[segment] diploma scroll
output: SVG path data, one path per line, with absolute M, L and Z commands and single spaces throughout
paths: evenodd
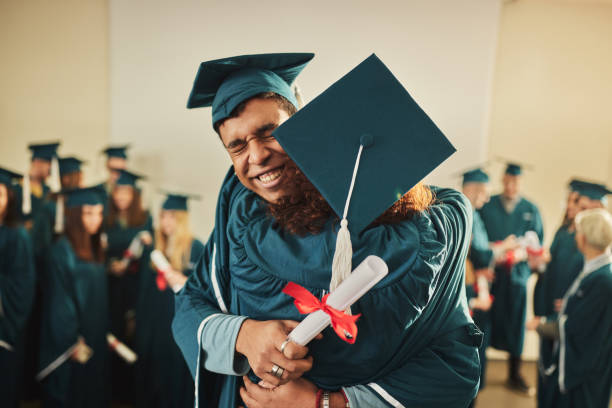
M 168 283 L 166 278 L 166 274 L 170 272 L 172 269 L 171 265 L 161 251 L 155 249 L 151 254 L 151 259 L 157 271 L 156 283 L 160 291 L 166 290 Z M 181 284 L 176 284 L 172 286 L 172 290 L 176 293 L 182 289 L 183 285 Z
M 107 342 L 111 350 L 112 350 L 118 355 L 125 361 L 130 364 L 133 364 L 138 358 L 137 354 L 128 347 L 123 343 L 116 338 L 113 334 L 107 332 Z
M 372 255 L 366 258 L 329 296 L 326 303 L 331 307 L 338 310 L 344 310 L 351 306 L 382 279 L 388 274 L 388 268 L 385 262 L 379 257 Z M 290 340 L 304 347 L 307 344 L 327 327 L 331 322 L 330 316 L 321 310 L 317 310 L 306 317 L 289 335 Z
M 145 231 L 142 231 L 136 235 L 131 242 L 128 248 L 124 254 L 124 260 L 139 259 L 142 254 L 144 246 L 142 240 L 142 236 L 149 233 Z

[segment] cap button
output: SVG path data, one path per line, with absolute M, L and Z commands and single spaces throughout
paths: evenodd
M 360 138 L 360 144 L 365 148 L 372 146 L 374 142 L 373 136 L 370 134 L 362 134 Z

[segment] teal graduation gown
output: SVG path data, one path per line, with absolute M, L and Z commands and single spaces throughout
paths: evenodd
M 551 260 L 543 274 L 539 275 L 534 294 L 534 315 L 545 317 L 547 321 L 556 320 L 558 316 L 554 309 L 554 301 L 562 298 L 583 268 L 584 258 L 577 248 L 575 240 L 575 232 L 569 230 L 567 226 L 561 226 L 557 231 L 550 249 Z M 544 373 L 545 368 L 553 364 L 554 341 L 547 338 L 540 338 L 538 389 L 538 397 L 540 405 L 544 403 L 541 399 L 549 393 L 543 388 L 551 386 L 551 382 Z
M 612 387 L 612 309 L 612 257 L 608 256 L 607 265 L 601 266 L 584 277 L 575 291 L 568 291 L 565 307 L 559 318 L 560 337 L 559 344 L 555 351 L 554 361 L 556 369 L 547 379 L 551 384 L 545 388 L 546 394 L 539 398 L 539 408 L 608 408 Z
M 128 315 L 133 314 L 134 319 L 139 295 L 139 279 L 142 268 L 142 263 L 150 261 L 145 257 L 148 251 L 143 251 L 140 259 L 131 261 L 125 273 L 119 277 L 108 274 L 110 316 L 111 332 L 129 347 L 134 347 L 134 339 L 128 329 Z M 123 258 L 125 252 L 136 235 L 142 231 L 147 231 L 153 235 L 152 217 L 148 214 L 145 223 L 141 225 L 132 227 L 123 227 L 117 222 L 113 225 L 104 227 L 108 243 L 107 252 L 107 265 L 113 260 L 119 260 Z M 111 357 L 111 373 L 113 400 L 128 403 L 132 403 L 134 399 L 134 367 L 128 364 L 114 353 Z
M 510 270 L 504 265 L 498 265 L 495 269 L 495 279 L 491 288 L 491 292 L 495 299 L 491 309 L 491 345 L 498 349 L 507 351 L 513 356 L 518 357 L 522 353 L 525 331 L 527 291 L 527 281 L 532 272 L 525 260 L 516 264 Z M 486 228 L 490 242 L 500 241 L 512 234 L 519 237 L 531 230 L 536 232 L 543 243 L 543 223 L 538 209 L 533 203 L 521 197 L 511 214 L 507 213 L 503 206 L 501 195 L 496 195 L 479 211 Z
M 482 335 L 470 318 L 464 288 L 465 259 L 468 251 L 472 214 L 471 206 L 464 196 L 452 190 L 435 189 L 437 200 L 430 210 L 400 224 L 371 226 L 359 236 L 353 236 L 353 265 L 358 265 L 366 256 L 374 254 L 383 258 L 389 266 L 389 274 L 352 307 L 353 313 L 363 313 L 358 323 L 359 334 L 353 346 L 340 340 L 330 328 L 326 329 L 322 340 L 310 342 L 310 351 L 314 358 L 313 369 L 304 376 L 321 388 L 333 389 L 362 383 L 385 402 L 398 401 L 407 407 L 466 407 L 476 394 L 479 380 L 478 348 Z M 222 188 L 218 202 L 215 228 L 195 272 L 177 295 L 173 331 L 196 383 L 196 406 L 217 407 L 235 407 L 241 403 L 237 393 L 242 379 L 234 376 L 211 373 L 205 369 L 200 345 L 202 328 L 211 315 L 226 312 L 259 320 L 274 319 L 302 320 L 291 298 L 280 292 L 289 281 L 298 283 L 320 298 L 328 288 L 331 275 L 331 264 L 336 238 L 337 223 L 330 220 L 323 233 L 299 237 L 277 228 L 257 196 L 243 187 L 230 169 Z
M 24 335 L 25 325 L 32 306 L 35 286 L 35 277 L 33 257 L 30 239 L 27 233 L 23 227 L 10 227 L 0 224 L 0 386 L 0 394 L 3 406 L 10 407 L 17 407 L 20 375 L 23 369 L 24 350 Z
M 141 277 L 141 285 L 140 295 L 136 311 L 136 329 L 135 350 L 139 357 L 136 366 L 136 406 L 144 408 L 191 408 L 194 404 L 194 383 L 186 363 L 172 335 L 171 325 L 174 314 L 174 291 L 168 286 L 164 291 L 160 291 L 155 283 L 156 271 L 150 262 L 142 262 L 143 271 Z M 204 251 L 204 246 L 198 239 L 193 239 L 191 246 L 189 263 L 181 270 L 186 276 L 190 276 Z M 146 254 L 150 256 L 150 249 Z
M 474 269 L 481 269 L 491 267 L 494 261 L 494 255 L 491 249 L 486 229 L 478 211 L 473 210 L 473 216 L 472 235 L 470 248 L 468 256 L 473 265 Z M 481 367 L 480 384 L 480 389 L 484 388 L 486 379 L 486 350 L 489 345 L 490 341 L 491 322 L 490 311 L 478 310 L 472 310 L 472 316 L 475 323 L 483 333 L 483 342 L 479 349 L 479 354 Z M 478 296 L 478 289 L 476 284 L 466 286 L 466 292 L 468 301 L 472 298 Z
M 48 275 L 46 279 L 46 288 L 43 294 L 43 315 L 41 332 L 40 371 L 48 367 L 77 342 L 78 337 L 82 336 L 88 346 L 92 348 L 94 354 L 84 365 L 69 359 L 52 371 L 42 380 L 43 394 L 43 405 L 53 407 L 108 407 L 108 349 L 106 337 L 108 326 L 107 286 L 105 269 L 102 263 L 84 261 L 78 258 L 66 237 L 60 237 L 51 247 L 48 263 Z

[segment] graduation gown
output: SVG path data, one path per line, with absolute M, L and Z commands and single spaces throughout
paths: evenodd
M 389 274 L 352 307 L 353 314 L 363 313 L 358 323 L 359 331 L 355 344 L 351 345 L 340 340 L 330 328 L 326 329 L 322 340 L 311 342 L 309 346 L 314 359 L 313 369 L 304 376 L 321 388 L 333 389 L 363 383 L 384 402 L 398 401 L 407 407 L 465 407 L 475 396 L 479 380 L 478 348 L 482 335 L 469 316 L 464 287 L 465 258 L 468 250 L 472 211 L 468 200 L 457 191 L 440 189 L 436 191 L 437 202 L 430 210 L 400 224 L 375 226 L 352 238 L 354 267 L 370 254 L 381 256 L 389 265 Z M 288 280 L 300 284 L 320 298 L 329 287 L 332 257 L 336 240 L 337 222 L 330 220 L 323 233 L 299 237 L 277 228 L 257 196 L 243 187 L 230 168 L 220 194 L 214 230 L 195 272 L 177 295 L 173 331 L 196 383 L 196 407 L 235 407 L 240 404 L 237 392 L 241 382 L 239 377 L 211 373 L 204 368 L 200 344 L 202 327 L 210 316 L 224 312 L 260 320 L 273 319 L 303 320 L 293 304 L 293 299 L 281 293 Z
M 495 269 L 495 279 L 491 288 L 491 292 L 495 299 L 491 309 L 491 345 L 498 349 L 508 351 L 512 356 L 519 357 L 522 352 L 525 332 L 527 281 L 531 273 L 527 262 L 523 261 L 513 265 L 510 270 L 504 265 L 498 265 Z M 529 230 L 536 231 L 541 243 L 543 239 L 543 227 L 541 217 L 538 209 L 533 203 L 521 197 L 511 213 L 507 213 L 502 203 L 501 195 L 495 195 L 480 211 L 490 242 L 500 241 L 512 234 L 520 238 Z
M 137 319 L 136 326 L 135 350 L 139 357 L 136 366 L 136 406 L 146 408 L 192 408 L 194 403 L 194 384 L 186 363 L 172 335 L 171 324 L 174 314 L 174 291 L 168 286 L 164 291 L 160 291 L 155 282 L 156 272 L 150 262 L 142 262 L 143 270 L 141 277 L 141 290 L 136 312 Z M 189 262 L 182 271 L 187 277 L 192 274 L 195 266 L 204 252 L 204 246 L 199 240 L 193 239 L 191 246 Z M 146 256 L 150 256 L 150 248 Z
M 0 399 L 5 407 L 17 407 L 19 380 L 23 368 L 24 348 L 24 335 L 25 325 L 32 306 L 35 286 L 35 275 L 31 243 L 26 231 L 23 227 L 10 227 L 0 224 Z
M 70 243 L 64 236 L 55 242 L 50 251 L 47 284 L 43 297 L 43 317 L 41 333 L 40 370 L 46 369 L 75 344 L 79 336 L 83 337 L 87 345 L 93 349 L 93 355 L 84 365 L 68 359 L 51 371 L 49 375 L 42 380 L 44 407 L 108 407 L 108 349 L 106 335 L 108 328 L 108 313 L 106 272 L 103 264 L 81 260 L 76 255 Z
M 612 301 L 612 258 L 608 253 L 606 263 L 585 275 L 581 274 L 576 283 L 567 293 L 565 299 L 565 306 L 559 318 L 560 339 L 555 350 L 552 374 L 546 378 L 547 384 L 544 395 L 539 400 L 539 408 L 608 408 L 612 387 Z
M 486 229 L 478 211 L 474 211 L 473 216 L 472 235 L 470 248 L 468 256 L 473 265 L 474 269 L 479 269 L 491 267 L 494 260 L 494 255 L 489 245 L 489 241 Z M 479 349 L 479 355 L 481 367 L 480 385 L 480 389 L 484 388 L 486 377 L 486 350 L 489 344 L 490 340 L 491 323 L 490 310 L 486 311 L 476 309 L 472 311 L 472 317 L 475 323 L 484 334 L 482 344 Z M 478 296 L 478 285 L 476 283 L 466 286 L 466 293 L 469 303 L 469 300 Z
M 112 332 L 122 341 L 126 341 L 126 314 L 129 311 L 134 311 L 138 297 L 139 285 L 138 281 L 141 261 L 149 262 L 145 257 L 145 251 L 144 250 L 141 259 L 132 261 L 123 276 L 118 277 L 109 275 L 109 285 L 111 328 Z M 136 235 L 142 231 L 147 231 L 153 236 L 152 218 L 148 214 L 144 225 L 123 227 L 118 222 L 113 225 L 104 227 L 108 243 L 107 252 L 107 262 L 109 265 L 112 260 L 121 260 L 125 252 Z
M 550 249 L 551 259 L 544 273 L 539 276 L 534 293 L 534 315 L 546 317 L 547 321 L 556 320 L 558 316 L 554 309 L 554 303 L 556 299 L 562 299 L 565 294 L 582 269 L 584 263 L 583 256 L 577 248 L 575 240 L 575 232 L 569 230 L 567 226 L 562 226 L 557 231 Z M 549 393 L 543 387 L 550 386 L 550 381 L 546 381 L 543 371 L 553 363 L 553 352 L 554 342 L 550 339 L 542 337 L 540 341 L 538 389 L 538 399 L 542 398 Z M 540 401 L 540 406 L 545 402 Z

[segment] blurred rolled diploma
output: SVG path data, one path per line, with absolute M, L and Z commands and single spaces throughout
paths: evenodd
M 477 277 L 478 297 L 482 300 L 487 300 L 490 298 L 489 285 L 488 281 L 487 281 L 486 277 L 481 274 Z
M 158 271 L 164 274 L 170 271 L 171 269 L 171 265 L 161 251 L 157 250 L 152 251 L 151 255 L 151 259 L 153 263 Z
M 144 231 L 141 232 L 134 237 L 125 253 L 124 258 L 128 260 L 133 259 L 139 259 L 142 254 L 144 246 L 142 242 L 142 235 Z
M 138 358 L 137 354 L 128 347 L 123 343 L 116 338 L 113 334 L 107 332 L 107 342 L 110 348 L 115 352 L 125 361 L 130 364 L 133 364 Z
M 339 310 L 344 310 L 351 306 L 388 274 L 388 268 L 385 262 L 379 257 L 370 255 L 345 279 L 327 299 L 327 304 L 333 308 Z M 331 324 L 331 317 L 320 309 L 310 314 L 289 334 L 289 338 L 294 342 L 300 345 L 304 346 Z

